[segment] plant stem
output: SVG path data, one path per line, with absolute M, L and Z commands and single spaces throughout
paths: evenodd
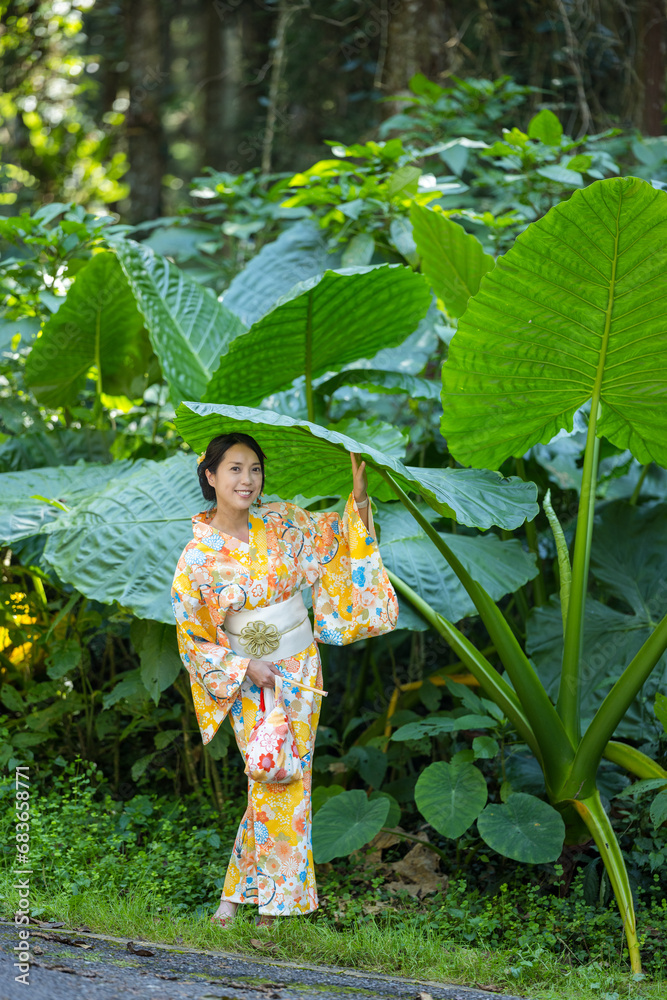
M 621 849 L 610 821 L 602 805 L 597 789 L 585 799 L 573 799 L 572 804 L 583 820 L 595 841 L 613 888 L 623 924 L 633 973 L 641 973 L 641 961 L 633 900 L 627 872 Z
M 649 462 L 643 467 L 637 483 L 629 500 L 629 504 L 636 505 L 641 493 L 641 490 L 649 470 L 651 463 Z
M 596 387 L 597 394 L 592 403 L 585 451 L 581 491 L 577 521 L 571 584 L 564 641 L 563 662 L 557 705 L 557 711 L 573 744 L 578 743 L 581 735 L 580 712 L 580 662 L 591 547 L 600 440 L 596 435 L 599 395 Z
M 572 572 L 568 549 L 563 530 L 551 504 L 550 490 L 548 489 L 543 501 L 543 508 L 550 524 L 556 545 L 560 582 L 560 594 L 561 612 L 563 624 L 563 636 L 566 630 L 571 584 L 571 576 Z
M 629 745 L 614 741 L 609 741 L 603 753 L 604 758 L 622 767 L 640 779 L 667 778 L 667 771 L 659 764 L 637 749 Z

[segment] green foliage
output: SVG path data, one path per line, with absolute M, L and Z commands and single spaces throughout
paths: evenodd
M 102 772 L 94 762 L 86 762 L 76 755 L 69 763 L 59 756 L 48 790 L 44 788 L 31 801 L 31 848 L 45 889 L 56 886 L 74 896 L 86 892 L 112 892 L 119 898 L 129 897 L 149 887 L 156 904 L 175 913 L 207 909 L 212 888 L 221 889 L 220 854 L 230 852 L 236 831 L 233 820 L 223 821 L 211 805 L 192 796 L 156 796 L 141 792 L 124 801 L 112 798 Z M 12 791 L 6 781 L 1 790 L 2 797 L 8 799 Z M 12 863 L 11 853 L 7 845 L 4 851 L 6 863 Z M 3 811 L 8 831 L 11 812 L 7 808 Z M 82 829 L 81 816 L 87 820 Z
M 484 252 L 480 243 L 474 236 L 467 234 L 462 227 L 442 214 L 414 204 L 410 214 L 417 251 L 421 259 L 421 270 L 428 278 L 436 295 L 450 315 L 458 317 L 464 313 L 470 296 L 477 293 L 481 279 L 495 264 L 494 258 Z
M 206 389 L 220 357 L 233 339 L 246 331 L 241 321 L 194 280 L 187 277 L 167 261 L 141 245 L 129 240 L 114 245 L 124 272 L 145 320 L 153 347 L 158 357 L 175 406 L 182 398 L 200 398 Z
M 294 288 L 265 316 L 254 324 L 245 336 L 232 342 L 207 388 L 203 398 L 206 402 L 220 400 L 247 406 L 257 405 L 272 392 L 289 387 L 297 376 L 305 374 L 307 387 L 313 378 L 339 368 L 363 355 L 372 356 L 379 348 L 397 346 L 413 331 L 426 312 L 430 299 L 427 285 L 421 277 L 401 267 L 382 267 L 359 273 L 340 273 L 329 271 Z M 259 364 L 258 359 L 268 342 L 278 345 L 270 365 Z
M 383 563 L 402 579 L 437 611 L 452 621 L 458 621 L 474 613 L 474 605 L 455 573 L 439 556 L 426 534 L 403 507 L 395 504 L 382 504 L 378 511 L 377 520 L 381 533 Z M 533 556 L 525 551 L 517 539 L 502 541 L 495 535 L 476 536 L 447 534 L 447 538 L 457 556 L 470 574 L 497 600 L 516 590 L 537 574 L 538 569 Z M 410 616 L 410 606 L 401 602 L 401 616 Z M 428 508 L 423 507 L 424 513 L 429 516 Z
M 60 579 L 73 584 L 87 596 L 105 603 L 116 601 L 143 618 L 173 624 L 169 593 L 170 576 L 191 531 L 192 511 L 203 504 L 198 482 L 194 475 L 195 463 L 192 457 L 179 454 L 163 462 L 137 460 L 129 473 L 119 483 L 111 481 L 104 489 L 92 493 L 69 512 L 63 512 L 52 526 L 44 552 L 44 559 L 57 573 Z M 113 573 L 100 574 L 99 568 L 102 560 L 116 568 Z M 157 572 L 155 557 L 159 536 L 160 568 Z
M 664 375 L 656 357 L 667 344 L 661 330 L 660 292 L 665 253 L 662 234 L 667 222 L 667 195 L 634 178 L 600 182 L 574 195 L 533 226 L 499 262 L 469 306 L 451 346 L 443 372 L 443 430 L 453 454 L 463 463 L 496 467 L 510 455 L 520 456 L 536 442 L 547 442 L 562 428 L 572 429 L 573 413 L 592 396 L 601 404 L 599 431 L 620 448 L 629 448 L 640 461 L 665 461 L 665 431 L 660 414 L 646 408 L 642 397 L 647 379 L 659 391 Z M 512 313 L 498 308 L 501 301 L 512 301 Z M 502 380 L 497 377 L 499 359 L 504 360 Z
M 423 770 L 418 779 L 415 789 L 415 802 L 420 812 L 431 826 L 445 837 L 455 838 L 463 834 L 477 817 L 486 804 L 488 792 L 485 779 L 479 770 L 470 763 L 462 762 L 448 763 L 439 760 Z
M 565 832 L 565 825 L 559 813 L 547 803 L 534 796 L 523 793 L 510 794 L 506 802 L 489 804 L 477 818 L 479 834 L 487 844 L 499 853 L 521 862 L 534 864 L 556 861 L 561 854 Z
M 664 604 L 664 583 L 667 573 L 666 503 L 654 501 L 638 507 L 623 501 L 616 501 L 604 505 L 597 515 L 591 550 L 591 572 L 595 585 L 595 598 L 588 596 L 583 630 L 581 693 L 584 728 L 591 721 L 606 694 L 655 627 Z M 563 632 L 559 603 L 554 596 L 549 604 L 532 610 L 527 622 L 526 648 L 535 662 L 543 682 L 553 698 L 557 697 L 562 662 Z M 650 705 L 667 683 L 667 656 L 663 656 L 637 698 L 629 707 L 615 734 L 619 737 L 630 740 L 640 731 L 649 739 L 657 726 Z
M 147 371 L 152 351 L 143 326 L 143 319 L 114 254 L 107 252 L 97 254 L 81 268 L 66 300 L 44 326 L 27 359 L 24 377 L 38 401 L 54 406 L 74 404 L 83 388 L 90 369 L 94 368 L 100 392 L 113 396 L 142 397 L 148 382 Z
M 313 820 L 313 855 L 317 863 L 327 862 L 336 857 L 346 856 L 352 851 L 361 847 L 374 837 L 386 822 L 390 807 L 390 802 L 385 796 L 371 800 L 360 790 L 344 792 L 329 799 L 322 804 Z

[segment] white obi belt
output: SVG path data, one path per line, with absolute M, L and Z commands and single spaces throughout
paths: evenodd
M 226 613 L 223 629 L 233 652 L 241 656 L 273 661 L 278 661 L 297 654 L 308 648 L 314 640 L 313 629 L 300 591 L 285 601 L 253 609 Z

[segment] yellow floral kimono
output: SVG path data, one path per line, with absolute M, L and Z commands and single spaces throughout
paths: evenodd
M 371 517 L 369 533 L 361 519 L 352 493 L 348 499 L 342 520 L 336 512 L 308 512 L 288 502 L 269 503 L 249 512 L 248 545 L 210 526 L 216 507 L 193 516 L 193 536 L 177 563 L 171 594 L 181 658 L 189 673 L 196 715 L 204 744 L 210 742 L 228 712 L 242 755 L 259 709 L 260 689 L 245 676 L 250 659 L 233 653 L 222 627 L 227 611 L 250 610 L 281 602 L 312 586 L 315 641 L 299 654 L 275 662 L 283 677 L 284 701 L 303 766 L 303 779 L 287 785 L 249 781 L 247 808 L 240 825 L 224 883 L 222 899 L 258 905 L 260 915 L 295 915 L 316 910 L 318 903 L 311 847 L 311 800 L 312 760 L 322 696 L 290 685 L 290 678 L 315 688 L 323 686 L 318 642 L 341 645 L 389 632 L 396 626 L 399 605 L 382 563 Z

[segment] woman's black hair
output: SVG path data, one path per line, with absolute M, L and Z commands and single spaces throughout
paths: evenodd
M 198 466 L 198 475 L 203 496 L 206 501 L 216 501 L 216 495 L 214 487 L 210 485 L 205 474 L 207 469 L 214 473 L 229 448 L 236 444 L 243 444 L 252 450 L 256 455 L 262 471 L 262 490 L 264 489 L 265 473 L 264 465 L 266 456 L 255 439 L 249 435 L 239 432 L 233 432 L 228 434 L 218 435 L 210 441 L 206 449 L 204 458 Z

